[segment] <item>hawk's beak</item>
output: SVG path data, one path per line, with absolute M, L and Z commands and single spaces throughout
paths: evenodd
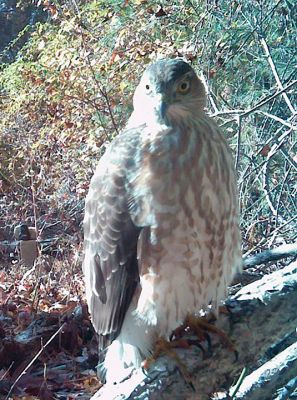
M 159 109 L 159 112 L 162 119 L 165 119 L 166 113 L 168 107 L 168 103 L 167 102 L 163 100 L 164 101 L 161 101 Z
M 156 112 L 159 117 L 163 120 L 166 118 L 166 113 L 168 108 L 169 102 L 165 95 L 161 94 L 160 93 L 157 97 Z

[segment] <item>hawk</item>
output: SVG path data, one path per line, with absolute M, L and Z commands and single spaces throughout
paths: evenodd
M 216 311 L 234 275 L 241 267 L 241 249 L 236 181 L 231 152 L 215 121 L 207 116 L 204 110 L 206 99 L 204 87 L 191 66 L 181 59 L 162 59 L 147 67 L 134 94 L 133 102 L 134 110 L 125 129 L 114 139 L 101 159 L 92 179 L 86 200 L 84 224 L 84 271 L 88 306 L 94 327 L 99 336 L 99 350 L 106 357 L 101 366 L 107 381 L 118 382 L 129 367 L 139 367 L 144 359 L 151 354 L 157 337 L 166 338 L 189 316 L 210 305 Z

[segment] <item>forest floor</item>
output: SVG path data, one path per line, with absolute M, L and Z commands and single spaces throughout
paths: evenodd
M 88 399 L 102 386 L 96 376 L 96 367 L 98 360 L 96 338 L 90 321 L 84 296 L 84 285 L 80 257 L 66 257 L 62 260 L 48 255 L 42 255 L 37 258 L 34 268 L 26 267 L 20 263 L 14 254 L 15 260 L 4 263 L 0 266 L 0 366 L 0 399 L 28 400 L 39 399 L 43 400 L 58 399 Z M 284 264 L 277 263 L 249 269 L 233 289 L 233 293 L 252 281 L 256 280 L 274 270 L 282 268 Z
M 83 279 L 80 264 L 71 269 L 64 261 L 56 261 L 49 265 L 49 257 L 41 256 L 33 269 L 25 267 L 19 262 L 0 266 L 0 366 L 0 399 L 21 399 L 25 400 L 38 399 L 46 400 L 53 399 L 86 399 L 101 386 L 97 379 L 95 369 L 97 362 L 97 346 L 84 299 Z

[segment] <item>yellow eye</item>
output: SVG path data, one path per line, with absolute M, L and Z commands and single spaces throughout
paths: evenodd
M 178 86 L 177 90 L 179 93 L 184 94 L 188 93 L 190 88 L 190 82 L 188 81 L 182 81 Z

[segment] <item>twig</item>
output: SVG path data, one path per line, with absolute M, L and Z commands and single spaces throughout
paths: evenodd
M 260 42 L 263 48 L 264 52 L 267 57 L 268 61 L 269 64 L 277 84 L 280 90 L 284 89 L 283 85 L 280 79 L 274 63 L 270 52 L 267 44 L 264 38 L 265 37 L 260 37 Z M 292 105 L 290 100 L 287 95 L 285 91 L 282 94 L 282 95 L 290 110 L 293 115 L 297 113 Z
M 244 116 L 246 116 L 258 109 L 262 107 L 264 105 L 268 103 L 275 98 L 287 91 L 288 89 L 297 84 L 297 80 L 294 80 L 284 88 L 277 91 L 272 95 L 267 97 L 251 108 L 243 113 Z
M 290 223 L 297 219 L 297 216 L 295 215 L 283 224 L 275 228 L 274 231 L 267 235 L 267 237 L 262 238 L 257 244 L 256 246 L 249 250 L 243 255 L 243 259 L 247 258 L 247 256 L 256 250 L 264 244 L 265 240 L 269 240 L 267 239 L 274 234 L 275 234 L 276 231 L 280 231 L 282 229 Z
M 227 121 L 220 125 L 220 126 L 224 126 L 229 123 L 235 120 L 236 120 L 238 114 L 242 117 L 245 117 L 257 110 L 259 109 L 266 104 L 280 95 L 281 95 L 293 86 L 297 84 L 297 80 L 292 81 L 292 82 L 282 89 L 277 91 L 272 95 L 265 98 L 252 107 L 247 110 L 232 110 L 222 111 L 215 113 L 211 114 L 211 118 L 212 117 L 222 116 L 230 114 L 235 114 L 235 116 L 231 119 Z
M 30 161 L 30 179 L 31 185 L 32 201 L 33 211 L 34 221 L 34 225 L 36 234 L 36 238 L 38 238 L 39 234 L 38 236 L 37 218 L 37 210 L 35 194 L 35 189 L 33 177 L 33 165 L 32 156 L 31 154 Z M 39 249 L 38 250 L 39 252 Z
M 209 98 L 211 105 L 216 113 L 218 113 L 219 112 L 215 102 L 212 95 L 207 81 L 203 73 L 201 73 L 200 76 L 200 78 L 205 88 L 208 99 Z
M 241 115 L 245 113 L 246 112 L 245 110 L 237 109 L 232 109 L 234 110 L 230 110 L 218 111 L 212 114 L 211 113 L 211 117 L 218 117 L 222 116 L 235 114 L 235 115 L 239 114 Z
M 16 39 L 11 40 L 8 44 L 0 53 L 0 63 L 4 65 L 5 63 L 4 55 L 5 56 L 8 58 L 7 53 L 8 55 L 9 51 L 13 51 L 13 47 L 15 46 L 16 47 L 17 42 L 21 40 L 25 35 L 26 33 L 30 32 L 31 29 L 32 31 L 32 26 L 31 24 L 27 24 L 17 35 L 15 38 Z
M 259 219 L 255 221 L 252 222 L 250 226 L 246 229 L 244 236 L 244 237 L 249 243 L 249 239 L 248 238 L 251 231 L 257 224 L 261 224 L 269 222 L 270 218 L 262 218 L 264 219 Z
M 242 125 L 241 118 L 239 115 L 237 118 L 238 131 L 237 134 L 236 151 L 235 168 L 236 171 L 238 171 L 239 160 L 240 158 L 240 154 L 241 136 L 241 131 Z
M 259 203 L 262 200 L 266 197 L 266 194 L 264 194 L 255 201 L 248 207 L 245 209 L 244 210 L 244 214 L 241 215 L 242 218 L 244 218 L 245 214 L 250 211 L 250 210 L 254 208 L 255 204 Z M 280 183 L 278 183 L 274 188 L 270 189 L 269 193 L 270 192 L 271 192 L 275 190 L 276 190 L 276 188 L 280 186 Z
M 12 361 L 8 368 L 3 374 L 0 379 L 0 381 L 4 380 L 9 373 L 14 364 L 14 361 Z
M 9 400 L 11 394 L 14 388 L 21 378 L 22 376 L 26 374 L 29 369 L 42 353 L 44 350 L 52 341 L 65 327 L 66 323 L 63 323 L 59 329 L 53 334 L 45 344 L 46 345 L 42 345 L 41 348 L 29 363 L 19 375 L 16 379 L 14 383 L 12 385 L 5 399 L 5 400 Z
M 291 133 L 291 129 L 290 131 L 284 133 L 278 138 L 278 142 L 274 144 L 271 148 L 271 149 L 267 155 L 266 162 L 263 167 L 263 190 L 266 196 L 267 202 L 271 210 L 273 215 L 277 216 L 277 211 L 270 196 L 271 190 L 269 189 L 268 176 L 268 168 L 270 160 L 284 143 L 286 138 L 289 133 Z
M 291 124 L 279 117 L 269 113 L 262 111 L 260 111 L 256 110 L 256 113 L 262 114 L 270 118 L 275 120 L 275 121 L 279 122 L 283 125 L 293 130 L 297 130 L 297 126 L 295 126 Z
M 285 148 L 281 148 L 280 150 L 283 155 L 284 156 L 286 160 L 295 171 L 296 173 L 297 171 L 297 162 L 293 159 Z
M 272 140 L 276 140 L 278 142 L 274 145 L 273 145 L 270 151 L 273 149 L 276 152 L 282 145 L 284 140 L 291 134 L 292 134 L 292 130 L 289 130 L 285 132 L 280 136 L 278 137 L 275 136 L 267 141 L 265 145 L 266 145 L 272 141 Z M 243 181 L 245 181 L 247 178 L 249 176 L 260 168 L 264 166 L 267 161 L 267 157 L 263 162 L 258 165 L 253 169 L 246 175 L 243 174 L 241 178 L 238 181 L 238 185 L 241 185 Z M 260 154 L 263 148 L 262 146 L 261 150 L 255 155 L 257 156 Z M 273 147 L 277 144 L 277 148 Z
M 270 151 L 268 156 L 266 162 L 263 167 L 263 191 L 265 195 L 267 203 L 273 215 L 275 216 L 277 215 L 277 211 L 276 208 L 275 208 L 272 200 L 270 186 L 268 181 L 269 173 L 269 164 L 272 157 L 275 153 Z
M 262 153 L 263 146 L 264 147 L 270 145 L 270 143 L 274 141 L 279 140 L 279 138 L 284 134 L 280 135 L 280 134 L 284 127 L 282 126 L 275 132 L 274 136 L 272 136 L 265 142 L 261 148 L 256 154 L 256 156 L 257 156 Z M 292 130 L 288 130 L 290 131 L 285 131 L 290 134 Z M 294 118 L 292 117 L 287 120 L 289 121 Z
M 229 397 L 230 395 L 231 399 L 234 399 L 234 397 L 238 391 L 244 379 L 247 374 L 247 369 L 248 368 L 244 367 L 235 385 L 231 387 L 229 391 Z
M 291 243 L 293 244 L 288 244 L 282 245 L 273 249 L 267 250 L 257 254 L 243 258 L 243 265 L 244 269 L 246 269 L 250 267 L 271 261 L 275 261 L 289 256 L 292 257 L 296 257 L 297 255 L 297 243 Z
M 40 287 L 41 280 L 40 275 L 40 264 L 38 259 L 37 264 L 35 259 L 34 268 L 36 272 L 36 283 L 34 289 L 32 301 L 31 306 L 31 310 L 36 316 L 40 299 L 38 297 L 38 290 Z M 36 300 L 36 305 L 35 303 Z
M 284 186 L 291 171 L 292 167 L 291 164 L 286 172 L 283 180 L 282 183 L 280 190 L 279 196 L 276 208 L 277 214 L 277 219 L 279 215 L 279 209 L 282 195 L 284 187 Z M 285 164 L 286 166 L 286 163 Z
M 86 53 L 86 59 L 93 78 L 96 85 L 100 93 L 104 99 L 106 103 L 111 120 L 112 123 L 115 130 L 118 135 L 118 130 L 111 107 L 108 95 L 107 94 L 106 89 L 102 86 L 101 85 L 96 77 L 95 72 L 92 65 L 89 54 L 87 51 L 87 46 L 85 38 L 83 33 L 82 26 L 83 28 L 83 23 L 81 14 L 76 3 L 74 2 L 76 10 L 77 10 L 77 15 L 80 21 L 80 30 L 82 41 L 82 43 Z
M 252 26 L 249 21 L 245 16 L 243 12 L 241 12 L 241 14 L 245 20 L 250 26 L 252 30 L 249 32 L 246 38 L 232 54 L 226 59 L 225 64 L 225 65 L 231 61 L 234 57 L 239 54 L 242 49 L 246 49 L 248 47 L 247 44 L 250 39 L 254 34 L 256 32 L 257 28 Z M 278 1 L 272 8 L 265 16 L 262 20 L 262 25 L 272 16 L 279 5 L 283 3 L 283 0 L 278 0 Z

